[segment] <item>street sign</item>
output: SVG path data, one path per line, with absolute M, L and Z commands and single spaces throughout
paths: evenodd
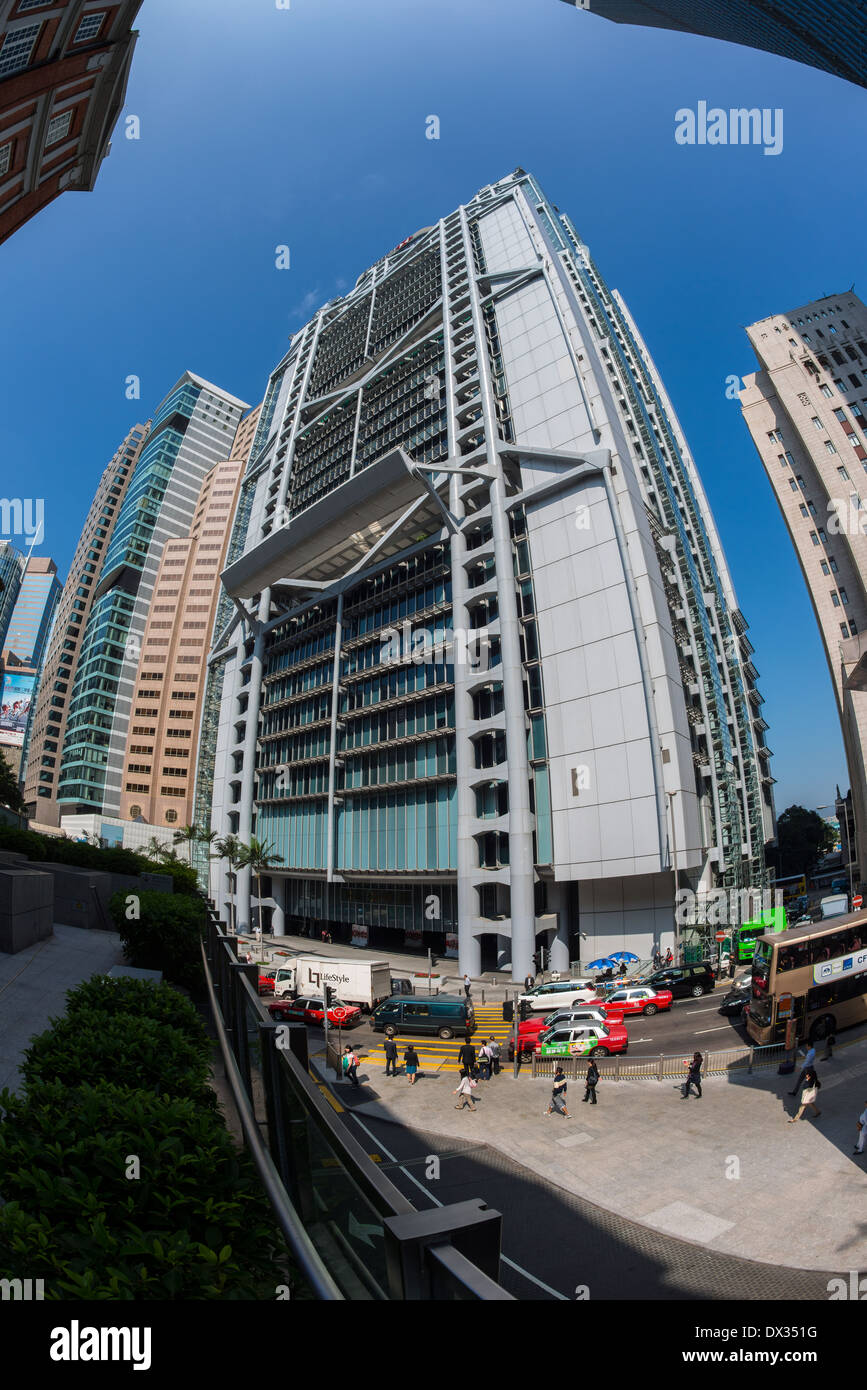
M 722 941 L 725 940 L 727 933 L 724 931 L 717 931 L 714 938 L 718 941 Z
M 863 899 L 861 894 L 858 894 L 853 897 L 853 910 L 859 910 L 862 906 Z

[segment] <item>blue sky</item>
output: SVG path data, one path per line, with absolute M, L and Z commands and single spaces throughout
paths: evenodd
M 867 196 L 860 173 L 867 92 L 783 59 L 710 40 L 610 24 L 552 0 L 292 0 L 288 11 L 263 0 L 145 0 L 125 113 L 140 117 L 141 139 L 126 140 L 122 118 L 94 193 L 64 195 L 0 249 L 0 431 L 5 493 L 46 498 L 46 550 L 65 575 L 95 483 L 128 426 L 149 413 L 186 367 L 255 404 L 294 329 L 393 245 L 518 165 L 534 172 L 552 201 L 572 215 L 610 286 L 621 290 L 655 358 L 701 470 L 756 651 L 779 805 L 827 803 L 847 779 L 830 680 L 800 570 L 736 403 L 725 396 L 727 377 L 754 369 L 744 325 L 854 284 L 863 297 Z M 760 147 L 681 146 L 674 139 L 676 109 L 708 106 L 783 108 L 783 151 L 767 157 Z M 125 378 L 141 377 L 141 402 L 125 399 Z M 275 269 L 275 246 L 290 246 L 291 269 Z M 425 139 L 425 118 L 439 116 L 440 140 Z

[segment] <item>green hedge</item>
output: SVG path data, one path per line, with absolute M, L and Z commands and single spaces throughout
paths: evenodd
M 107 1017 L 119 1014 L 134 1014 L 183 1031 L 190 1041 L 208 1046 L 207 1032 L 195 1006 L 172 986 L 124 977 L 110 977 L 106 975 L 95 975 L 66 993 L 67 1017 L 71 1018 L 80 1015 L 101 1014 Z
M 52 1021 L 53 1027 L 35 1038 L 26 1051 L 20 1069 L 27 1087 L 56 1079 L 72 1089 L 78 1085 L 97 1085 L 100 1081 L 152 1094 L 192 1099 L 202 1106 L 215 1106 L 215 1095 L 207 1085 L 209 1045 L 206 1039 L 189 1036 L 179 1029 L 134 1012 L 112 1014 L 82 1005 L 70 1016 Z
M 0 1129 L 0 1268 L 5 1278 L 43 1278 L 46 1300 L 276 1299 L 278 1286 L 293 1283 L 271 1211 L 246 1153 L 235 1148 L 219 1116 L 189 1100 L 161 1097 L 110 1085 L 69 1087 L 55 1081 L 31 1087 L 25 1099 L 0 1092 L 0 1107 L 5 1113 Z M 131 1155 L 139 1159 L 140 1177 L 128 1177 Z M 296 1286 L 291 1296 L 306 1294 Z
M 174 892 L 189 896 L 198 894 L 197 871 L 180 862 L 159 863 L 129 849 L 119 848 L 101 848 L 88 843 L 59 836 L 49 836 L 0 824 L 0 849 L 22 853 L 32 860 L 42 860 L 108 872 L 137 876 L 143 873 L 161 873 L 173 879 Z
M 111 915 L 121 939 L 126 958 L 133 967 L 161 970 L 168 981 L 199 991 L 203 985 L 203 974 L 199 944 L 203 938 L 205 922 L 205 906 L 202 899 L 149 891 L 136 893 L 138 918 L 128 918 L 130 894 L 116 892 L 110 900 Z

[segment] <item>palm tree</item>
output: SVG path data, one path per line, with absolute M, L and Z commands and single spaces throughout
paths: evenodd
M 165 845 L 154 836 L 151 838 L 145 851 L 145 856 L 155 861 L 160 861 Z
M 192 868 L 192 849 L 193 843 L 198 841 L 200 837 L 199 829 L 194 823 L 190 823 L 182 828 L 175 831 L 173 835 L 173 842 L 176 846 L 182 843 L 186 843 L 188 847 L 188 863 L 190 868 Z
M 240 867 L 241 861 L 240 852 L 242 847 L 237 835 L 231 833 L 226 836 L 215 841 L 213 857 L 220 861 L 226 859 L 229 866 L 230 906 L 230 931 L 236 932 L 234 905 L 234 870 Z
M 211 888 L 210 861 L 214 856 L 210 853 L 219 837 L 217 830 L 205 829 L 203 828 L 198 831 L 197 839 L 199 843 L 207 847 L 207 856 L 209 861 L 208 868 L 208 892 L 210 896 Z
M 262 872 L 267 873 L 270 869 L 281 862 L 274 845 L 269 842 L 260 840 L 253 835 L 248 844 L 240 845 L 240 866 L 249 868 L 256 877 L 259 906 L 259 922 L 260 958 L 264 948 L 263 940 L 261 877 Z

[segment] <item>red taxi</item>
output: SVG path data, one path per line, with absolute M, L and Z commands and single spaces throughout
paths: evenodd
M 322 1025 L 324 1016 L 324 1002 L 322 998 L 302 996 L 295 999 L 281 998 L 268 1005 L 269 1012 L 273 1017 L 282 1021 Z M 336 1000 L 330 1006 L 328 1012 L 328 1021 L 330 1026 L 345 1028 L 353 1026 L 361 1021 L 362 1013 L 359 1007 Z

